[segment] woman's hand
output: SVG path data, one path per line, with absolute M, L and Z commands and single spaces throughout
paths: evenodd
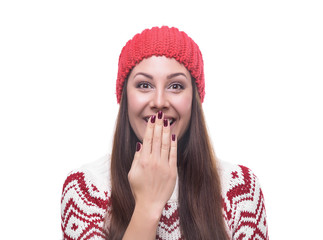
M 177 141 L 174 134 L 171 136 L 169 123 L 168 120 L 163 118 L 162 112 L 160 112 L 156 115 L 152 116 L 148 122 L 143 142 L 143 144 L 137 143 L 137 151 L 135 154 L 131 168 L 129 172 L 128 177 L 133 195 L 135 199 L 136 207 L 145 212 L 152 217 L 156 216 L 158 220 L 166 203 L 170 198 L 175 188 L 177 173 Z
M 174 134 L 171 136 L 169 123 L 167 119 L 163 119 L 163 115 L 160 111 L 157 116 L 153 115 L 148 122 L 142 145 L 137 142 L 137 150 L 135 154 L 131 168 L 128 174 L 128 178 L 135 201 L 135 208 L 132 217 L 124 235 L 122 240 L 150 240 L 155 239 L 157 226 L 163 209 L 165 205 L 170 198 L 175 187 L 177 175 L 177 141 Z

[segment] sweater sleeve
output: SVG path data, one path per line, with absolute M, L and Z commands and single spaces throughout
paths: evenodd
M 105 234 L 103 226 L 104 222 L 104 218 L 109 204 L 108 193 L 97 187 L 93 181 L 91 174 L 84 171 L 74 171 L 68 175 L 63 186 L 61 202 L 61 226 L 63 233 L 63 240 L 79 240 L 83 239 L 96 240 L 104 240 Z
M 269 240 L 266 218 L 266 212 L 264 202 L 264 197 L 258 179 L 252 171 L 246 167 L 238 165 L 234 167 L 230 172 L 229 189 L 227 189 L 224 201 L 225 203 L 225 218 L 227 219 L 231 234 L 233 240 Z

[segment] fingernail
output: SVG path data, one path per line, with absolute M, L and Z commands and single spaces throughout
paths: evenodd
M 137 141 L 136 148 L 137 153 L 140 149 L 141 147 L 141 144 L 138 142 Z
M 176 135 L 174 134 L 172 134 L 172 141 L 175 141 Z
M 159 111 L 158 114 L 158 119 L 162 119 L 162 115 L 163 115 L 162 111 Z
M 168 120 L 166 119 L 164 119 L 164 127 L 167 127 L 168 125 Z
M 151 123 L 155 123 L 156 116 L 154 115 L 152 115 L 151 118 Z

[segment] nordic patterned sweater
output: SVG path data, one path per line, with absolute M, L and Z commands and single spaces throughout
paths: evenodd
M 67 178 L 63 187 L 61 203 L 61 225 L 63 233 L 63 239 L 68 240 L 101 240 L 105 239 L 103 227 L 105 215 L 111 208 L 110 198 L 111 194 L 110 173 L 110 156 L 105 156 L 70 173 Z M 257 178 L 248 168 L 238 165 L 234 165 L 224 162 L 218 162 L 218 169 L 221 180 L 223 203 L 223 214 L 229 236 L 234 240 L 268 240 L 265 206 L 262 191 Z M 156 234 L 156 239 L 161 240 L 178 240 L 183 239 L 180 232 L 178 211 L 178 184 L 176 184 L 173 194 L 163 210 L 158 226 Z

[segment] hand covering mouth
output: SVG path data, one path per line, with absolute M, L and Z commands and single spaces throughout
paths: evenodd
M 171 125 L 177 120 L 175 118 L 169 117 L 164 117 L 164 119 L 168 119 L 170 125 Z M 146 116 L 148 117 L 144 117 L 144 119 L 147 123 L 148 122 L 151 116 Z

